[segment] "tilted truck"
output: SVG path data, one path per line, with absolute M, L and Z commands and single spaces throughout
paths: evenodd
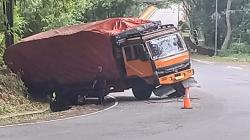
M 183 96 L 184 92 L 184 87 L 182 82 L 192 79 L 194 72 L 191 66 L 189 52 L 184 42 L 176 28 L 172 25 L 162 25 L 158 22 L 154 22 L 135 18 L 113 18 L 100 21 L 66 27 L 61 28 L 41 33 L 24 39 L 20 42 L 7 48 L 4 57 L 5 62 L 10 69 L 21 77 L 28 89 L 31 96 L 40 97 L 50 96 L 56 98 L 51 101 L 51 108 L 56 111 L 65 109 L 70 105 L 72 100 L 76 100 L 79 95 L 89 97 L 96 97 L 97 93 L 93 89 L 93 84 L 99 71 L 98 67 L 103 67 L 102 76 L 107 82 L 105 89 L 106 95 L 112 92 L 121 92 L 131 88 L 136 99 L 143 100 L 150 98 L 152 91 L 157 95 L 161 95 L 165 92 L 172 93 L 168 96 Z M 170 89 L 174 89 L 174 91 L 170 92 Z

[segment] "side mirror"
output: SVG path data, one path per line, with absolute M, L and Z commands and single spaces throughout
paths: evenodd
M 144 61 L 148 61 L 150 58 L 149 53 L 144 51 L 144 52 L 140 54 L 140 60 Z

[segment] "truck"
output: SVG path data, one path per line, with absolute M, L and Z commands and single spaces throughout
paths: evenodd
M 135 18 L 112 18 L 104 20 L 69 26 L 40 33 L 23 39 L 22 41 L 7 48 L 4 55 L 4 60 L 7 66 L 15 73 L 19 75 L 28 89 L 30 95 L 37 98 L 42 97 L 50 97 L 50 106 L 52 111 L 58 111 L 67 109 L 81 97 L 98 97 L 97 91 L 94 87 L 98 74 L 101 74 L 106 83 L 102 90 L 105 90 L 105 96 L 114 92 L 122 92 L 131 88 L 133 92 L 134 97 L 139 100 L 146 100 L 150 98 L 152 92 L 160 96 L 167 93 L 168 97 L 180 97 L 184 95 L 185 88 L 184 81 L 189 81 L 193 79 L 194 71 L 191 66 L 189 50 L 187 48 L 178 30 L 172 25 L 163 25 L 159 22 L 152 21 Z

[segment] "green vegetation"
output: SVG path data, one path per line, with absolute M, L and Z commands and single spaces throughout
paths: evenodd
M 225 56 L 236 55 L 247 56 L 250 52 L 250 23 L 250 0 L 239 0 L 235 1 L 229 0 L 218 0 L 218 43 L 219 55 Z M 215 31 L 216 11 L 215 13 L 216 7 L 216 0 L 179 0 L 184 2 L 184 8 L 190 22 L 190 25 L 193 30 L 195 29 L 199 31 L 200 36 L 205 39 L 205 46 L 209 47 L 214 48 L 215 40 Z
M 232 54 L 225 56 L 227 55 L 220 55 L 219 53 L 219 56 L 215 56 L 211 57 L 204 55 L 193 54 L 191 57 L 194 59 L 203 60 L 212 62 L 227 63 L 238 65 L 238 64 L 247 65 L 249 68 L 250 66 L 250 55 L 248 54 L 240 54 L 242 55 L 236 54 Z
M 137 3 L 132 0 L 82 0 L 35 0 L 37 1 L 31 0 L 20 0 L 16 2 L 15 11 L 15 22 L 16 20 L 15 28 L 16 28 L 15 32 L 18 37 L 24 37 L 28 36 L 44 31 L 68 25 L 75 24 L 81 22 L 85 22 L 94 21 L 111 17 L 134 16 L 138 15 L 141 10 L 146 5 L 144 4 Z
M 147 4 L 135 2 L 134 0 L 80 0 L 21 0 L 17 0 L 14 9 L 14 26 L 11 30 L 13 31 L 15 38 L 15 43 L 22 38 L 44 31 L 64 26 L 75 24 L 82 22 L 86 22 L 109 18 L 109 17 L 138 16 L 141 12 L 147 5 Z M 2 56 L 5 49 L 4 44 L 4 32 L 6 28 L 4 22 L 6 18 L 3 13 L 3 2 L 4 0 L 0 0 L 0 57 Z M 3 61 L 0 58 L 0 63 Z
M 0 117 L 1 115 L 0 119 L 3 116 L 10 116 L 17 113 L 24 113 L 28 111 L 35 111 L 46 108 L 45 107 L 45 104 L 38 103 L 29 101 L 24 97 L 27 95 L 27 91 L 23 83 L 20 78 L 16 75 L 12 73 L 4 67 L 1 67 L 0 70 Z

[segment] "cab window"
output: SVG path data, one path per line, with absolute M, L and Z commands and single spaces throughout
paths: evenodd
M 140 56 L 143 55 L 144 51 L 145 53 L 144 45 L 140 44 L 136 45 L 127 46 L 124 48 L 126 56 L 127 61 L 135 60 L 140 59 Z

